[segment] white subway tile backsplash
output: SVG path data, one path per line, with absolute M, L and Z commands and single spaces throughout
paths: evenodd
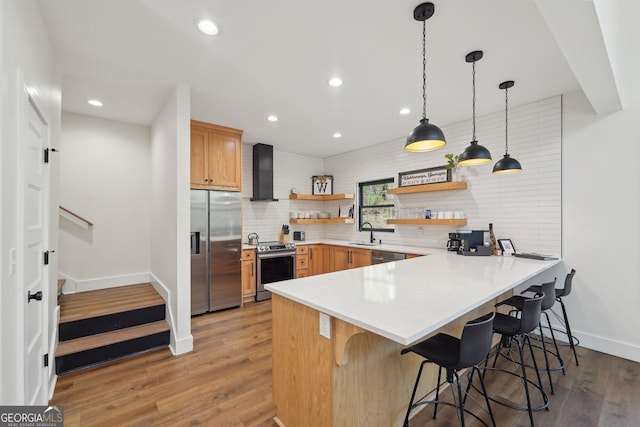
M 492 164 L 469 168 L 459 168 L 461 179 L 468 182 L 468 190 L 450 192 L 415 194 L 396 197 L 395 202 L 398 208 L 464 211 L 468 219 L 467 228 L 487 230 L 489 222 L 493 223 L 498 238 L 510 238 L 518 250 L 561 254 L 561 97 L 557 96 L 518 107 L 509 107 L 509 153 L 523 164 L 522 174 L 497 176 L 491 174 L 493 164 L 504 155 L 504 115 L 502 111 L 478 117 L 476 121 L 478 141 L 492 152 L 493 160 Z M 404 138 L 369 146 L 365 151 L 353 151 L 325 159 L 321 159 L 274 150 L 274 195 L 280 202 L 249 202 L 252 191 L 252 145 L 248 143 L 243 146 L 243 218 L 244 233 L 257 232 L 262 240 L 277 240 L 282 223 L 288 223 L 289 211 L 326 211 L 336 216 L 340 205 L 343 211 L 357 201 L 340 201 L 324 202 L 288 200 L 290 189 L 296 187 L 302 193 L 311 193 L 311 175 L 328 174 L 334 176 L 334 193 L 357 193 L 358 182 L 388 178 L 398 179 L 398 173 L 444 165 L 446 153 L 461 153 L 471 140 L 471 120 L 442 127 L 448 141 L 446 149 L 429 153 L 408 153 L 403 150 Z M 414 226 L 397 226 L 394 233 L 377 232 L 374 237 L 388 243 L 427 247 L 445 247 L 448 232 L 455 231 L 456 227 L 423 226 L 421 237 Z M 292 225 L 292 230 L 305 230 L 308 239 L 321 238 L 360 240 L 367 238 L 353 225 Z

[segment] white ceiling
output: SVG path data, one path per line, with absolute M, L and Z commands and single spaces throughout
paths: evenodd
M 250 0 L 39 0 L 62 78 L 63 110 L 144 125 L 151 124 L 173 85 L 186 82 L 191 88 L 191 118 L 243 130 L 245 142 L 272 144 L 278 150 L 324 157 L 378 143 L 405 137 L 421 118 L 422 102 L 422 24 L 412 19 L 417 0 Z M 471 66 L 463 58 L 472 50 L 484 50 L 484 58 L 477 63 L 477 111 L 479 115 L 503 109 L 504 95 L 496 86 L 505 79 L 517 81 L 509 96 L 513 106 L 580 89 L 574 66 L 559 47 L 554 35 L 571 31 L 570 23 L 551 24 L 542 16 L 553 15 L 552 9 L 538 5 L 549 0 L 443 0 L 435 3 L 436 13 L 427 22 L 427 114 L 431 122 L 441 126 L 471 118 Z M 222 28 L 221 34 L 212 38 L 198 33 L 193 21 L 202 17 L 210 17 Z M 327 80 L 335 75 L 340 76 L 345 84 L 338 88 L 328 87 Z M 85 102 L 92 97 L 104 101 L 104 107 L 96 109 Z M 599 37 L 600 31 L 596 23 L 585 29 Z M 400 117 L 399 109 L 408 106 L 413 113 Z M 270 113 L 279 116 L 278 123 L 265 120 Z M 331 138 L 334 131 L 343 133 L 342 139 Z

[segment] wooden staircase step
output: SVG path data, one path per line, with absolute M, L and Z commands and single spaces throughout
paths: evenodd
M 143 284 L 131 285 L 93 291 L 82 292 L 71 294 L 66 294 L 60 302 L 60 323 L 102 316 L 126 311 L 130 311 L 141 308 L 165 304 L 165 302 L 149 282 Z
M 59 341 L 61 342 L 104 333 L 108 332 L 163 320 L 166 318 L 166 308 L 165 304 L 157 305 L 93 317 L 60 323 L 58 328 L 59 332 Z
M 169 331 L 169 326 L 166 320 L 162 320 L 137 326 L 126 328 L 104 333 L 75 339 L 58 343 L 56 351 L 56 357 L 64 356 L 69 354 L 97 348 L 116 343 L 130 340 L 144 336 Z
M 168 323 L 164 320 L 137 326 L 60 343 L 57 348 L 55 360 L 56 374 L 60 375 L 125 358 L 149 351 L 167 347 L 170 341 L 170 332 Z

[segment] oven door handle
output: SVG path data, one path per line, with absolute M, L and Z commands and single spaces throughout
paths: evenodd
M 284 252 L 264 253 L 259 253 L 258 255 L 258 259 L 274 258 L 283 257 L 294 256 L 296 255 L 295 251 L 291 252 Z

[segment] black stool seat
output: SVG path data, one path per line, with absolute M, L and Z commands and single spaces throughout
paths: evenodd
M 457 371 L 466 368 L 471 368 L 468 374 L 468 384 L 472 383 L 474 373 L 478 376 L 492 424 L 495 427 L 495 422 L 482 376 L 477 365 L 487 357 L 491 346 L 494 312 L 469 322 L 465 325 L 460 339 L 443 333 L 439 333 L 421 342 L 402 350 L 401 354 L 412 352 L 424 358 L 420 366 L 404 421 L 404 427 L 408 427 L 409 416 L 412 409 L 418 406 L 430 403 L 434 403 L 434 419 L 436 416 L 438 403 L 456 407 L 461 427 L 465 425 L 464 414 L 468 413 L 486 426 L 489 425 L 464 407 L 469 386 L 463 396 L 460 378 Z M 435 400 L 426 400 L 414 401 L 423 368 L 426 363 L 433 363 L 439 366 Z M 442 369 L 446 369 L 446 380 L 450 384 L 454 397 L 454 403 L 439 400 L 439 394 Z M 457 387 L 457 396 L 453 388 L 454 380 Z
M 446 369 L 462 369 L 459 365 L 460 357 L 460 339 L 454 337 L 443 333 L 440 333 L 430 338 L 411 347 L 402 350 L 401 355 L 409 352 L 413 352 Z
M 519 331 L 521 326 L 521 322 L 519 318 L 518 318 L 500 313 L 496 313 L 496 316 L 494 320 L 494 331 L 497 333 L 509 336 L 517 335 Z

